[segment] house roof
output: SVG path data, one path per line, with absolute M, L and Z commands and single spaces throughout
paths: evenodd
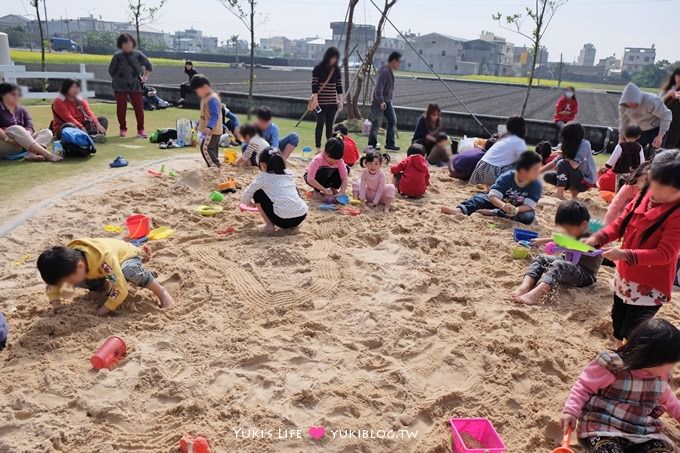
M 423 35 L 417 36 L 413 41 L 430 40 L 434 38 L 452 40 L 452 41 L 465 42 L 469 40 L 467 39 L 461 38 L 450 35 L 439 33 L 434 32 Z
M 0 23 L 7 24 L 13 24 L 24 25 L 29 22 L 31 20 L 23 16 L 12 14 L 10 14 L 0 17 Z

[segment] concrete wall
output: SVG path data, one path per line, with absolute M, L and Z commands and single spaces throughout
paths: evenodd
M 308 99 L 269 95 L 254 95 L 254 106 L 266 105 L 271 108 L 275 116 L 296 119 L 300 118 L 306 110 Z M 447 133 L 458 136 L 468 135 L 486 137 L 487 135 L 470 114 L 462 112 L 443 112 L 444 127 Z M 527 143 L 535 144 L 543 140 L 552 140 L 557 138 L 557 130 L 551 121 L 527 120 Z M 405 107 L 396 107 L 399 128 L 403 130 L 414 130 L 419 116 L 424 112 L 420 109 Z M 223 101 L 234 113 L 246 113 L 248 104 L 248 94 L 229 92 L 219 92 Z M 586 137 L 592 144 L 594 149 L 602 149 L 609 128 L 601 126 L 584 125 L 586 130 Z M 96 92 L 97 98 L 108 99 L 114 99 L 110 81 L 91 81 L 88 88 Z M 175 104 L 179 99 L 179 88 L 175 86 L 164 86 L 154 85 L 160 97 Z M 498 125 L 505 123 L 506 117 L 486 115 L 476 115 L 489 131 L 496 132 Z M 198 108 L 198 99 L 192 95 L 186 99 L 185 106 Z M 307 119 L 314 120 L 314 114 L 308 114 Z M 613 135 L 610 140 L 617 140 L 617 136 Z M 340 115 L 338 119 L 343 120 L 344 116 Z

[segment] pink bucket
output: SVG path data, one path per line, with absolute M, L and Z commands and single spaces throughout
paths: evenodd
M 150 222 L 148 217 L 142 214 L 135 214 L 127 218 L 125 222 L 128 230 L 128 234 L 129 238 L 134 239 L 139 239 L 147 236 L 150 231 Z
M 505 445 L 489 420 L 482 418 L 450 418 L 453 452 L 458 453 L 502 453 L 506 451 Z M 463 440 L 467 440 L 470 444 L 472 439 L 476 445 L 467 445 Z
M 91 363 L 94 369 L 98 370 L 104 368 L 110 369 L 121 359 L 126 355 L 126 344 L 120 337 L 114 336 L 109 336 L 106 340 L 96 351 L 94 355 L 91 358 Z

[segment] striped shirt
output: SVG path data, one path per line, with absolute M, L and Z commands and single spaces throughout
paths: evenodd
M 336 66 L 327 84 L 321 89 L 322 86 L 328 78 L 330 69 L 325 68 L 322 64 L 319 64 L 314 67 L 312 75 L 312 93 L 318 95 L 318 99 L 319 105 L 336 105 L 338 102 L 338 95 L 342 95 L 343 91 L 340 69 Z

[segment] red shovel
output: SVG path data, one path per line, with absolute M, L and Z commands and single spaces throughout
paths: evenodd
M 574 453 L 574 452 L 570 447 L 570 441 L 572 430 L 570 427 L 567 432 L 564 435 L 561 442 L 560 447 L 557 448 L 552 451 L 552 453 Z

